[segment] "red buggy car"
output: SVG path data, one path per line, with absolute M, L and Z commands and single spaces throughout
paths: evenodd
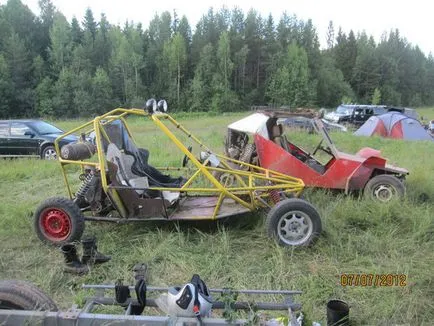
M 302 179 L 306 186 L 333 189 L 342 189 L 345 193 L 362 190 L 366 196 L 385 202 L 395 197 L 402 197 L 405 193 L 405 186 L 403 182 L 409 172 L 405 169 L 393 166 L 387 163 L 387 159 L 381 156 L 381 152 L 371 148 L 363 148 L 355 155 L 342 152 L 336 148 L 321 120 L 317 118 L 312 119 L 314 129 L 321 135 L 322 139 L 311 154 L 300 147 L 290 142 L 284 134 L 282 125 L 278 123 L 282 118 L 286 118 L 292 114 L 281 112 L 265 111 L 255 113 L 229 125 L 225 148 L 226 154 L 230 157 L 254 164 Z M 324 165 L 316 157 L 319 151 L 325 153 L 328 159 Z M 254 136 L 254 143 L 249 143 L 248 133 Z

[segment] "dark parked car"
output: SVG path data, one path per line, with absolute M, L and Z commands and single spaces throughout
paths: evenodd
M 56 153 L 54 145 L 54 140 L 64 132 L 62 130 L 42 120 L 0 120 L 0 157 L 9 157 L 32 156 L 40 157 L 44 159 L 56 159 Z M 59 145 L 61 147 L 66 144 L 77 141 L 79 139 L 74 136 L 69 136 L 62 139 Z
M 348 104 L 341 104 L 335 111 L 327 113 L 324 117 L 326 120 L 331 121 L 335 123 L 345 123 L 354 125 L 358 127 L 365 123 L 371 116 L 381 115 L 392 111 L 399 112 L 414 119 L 418 120 L 418 114 L 414 109 L 408 108 L 391 106 L 381 105 L 370 105 Z
M 381 105 L 350 105 L 342 104 L 335 111 L 325 114 L 324 118 L 335 123 L 349 123 L 358 126 L 362 125 L 365 122 L 373 115 L 380 115 L 388 112 L 388 107 Z
M 400 107 L 394 107 L 390 106 L 389 108 L 388 106 L 388 112 L 395 111 L 393 112 L 398 112 L 402 113 L 402 114 L 414 119 L 419 120 L 419 116 L 416 110 L 410 108 Z

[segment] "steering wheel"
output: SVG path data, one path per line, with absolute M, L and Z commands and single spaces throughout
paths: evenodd
M 322 139 L 318 145 L 317 145 L 312 154 L 313 155 L 317 154 L 316 153 L 321 147 L 323 141 Z
M 305 162 L 307 158 L 306 156 L 295 150 L 290 152 L 294 157 L 303 162 Z
M 325 147 L 321 147 L 321 148 L 323 151 L 331 156 L 334 156 L 333 153 L 332 153 L 330 148 L 329 147 L 323 148 Z
M 182 163 L 182 167 L 185 167 L 187 164 L 189 160 L 189 158 L 186 154 L 183 158 Z M 191 154 L 192 148 L 191 144 L 189 147 L 188 145 L 188 150 Z

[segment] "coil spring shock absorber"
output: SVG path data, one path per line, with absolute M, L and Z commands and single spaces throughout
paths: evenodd
M 82 175 L 80 179 L 84 180 L 83 181 L 80 187 L 76 193 L 76 198 L 80 198 L 78 197 L 84 198 L 84 197 L 86 193 L 89 189 L 92 181 L 94 177 L 94 174 L 92 173 L 89 173 Z
M 269 195 L 274 204 L 276 204 L 281 200 L 280 195 L 278 191 L 279 190 L 273 189 L 271 190 L 269 190 Z

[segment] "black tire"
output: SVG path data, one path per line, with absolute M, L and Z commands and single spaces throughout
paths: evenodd
M 396 176 L 383 174 L 382 175 L 378 175 L 369 180 L 365 186 L 364 191 L 364 195 L 366 198 L 376 200 L 382 202 L 387 202 L 394 199 L 398 199 L 404 197 L 406 191 L 405 186 Z
M 41 159 L 48 160 L 53 160 L 57 159 L 57 154 L 54 146 L 52 145 L 48 145 L 44 147 L 41 153 Z
M 52 197 L 44 201 L 37 209 L 34 215 L 34 228 L 39 239 L 46 243 L 56 245 L 61 245 L 65 243 L 69 243 L 80 239 L 84 231 L 85 223 L 82 213 L 77 205 L 69 199 L 62 197 Z
M 319 236 L 322 230 L 322 226 L 320 216 L 315 207 L 305 200 L 297 198 L 290 198 L 279 202 L 269 211 L 266 221 L 266 228 L 269 236 L 275 239 L 279 245 L 286 246 L 308 246 L 314 243 Z M 290 227 L 294 228 L 291 230 L 287 229 Z M 291 238 L 298 238 L 293 240 Z
M 37 287 L 30 283 L 25 281 L 9 280 L 0 280 L 0 310 L 4 309 L 8 310 L 12 309 L 17 310 L 28 310 L 51 311 L 57 311 L 58 309 L 56 305 L 50 297 L 49 297 Z

